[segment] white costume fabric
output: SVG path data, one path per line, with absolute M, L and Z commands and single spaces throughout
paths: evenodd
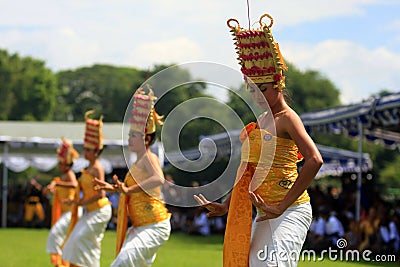
M 107 224 L 111 218 L 112 210 L 110 203 L 102 208 L 84 214 L 78 221 L 65 244 L 62 251 L 62 258 L 76 265 L 84 267 L 100 267 L 100 262 L 101 244 Z
M 51 228 L 48 237 L 46 245 L 46 252 L 50 254 L 56 254 L 61 255 L 62 252 L 61 247 L 62 243 L 63 243 L 67 233 L 69 226 L 71 218 L 71 211 L 66 211 L 68 212 L 64 212 L 54 225 Z M 81 217 L 82 213 L 82 209 L 78 207 L 78 217 Z
M 125 240 L 120 252 L 117 257 L 111 265 L 111 267 L 144 267 L 151 266 L 155 259 L 157 250 L 169 239 L 171 228 L 170 223 L 170 219 L 159 222 L 158 223 L 136 227 L 130 227 L 127 232 L 127 237 Z
M 252 229 L 250 254 L 249 257 L 249 266 L 252 267 L 268 266 L 291 267 L 297 266 L 298 260 L 301 255 L 301 250 L 312 220 L 312 212 L 310 203 L 305 203 L 289 207 L 282 215 L 277 218 L 258 222 L 254 221 Z M 261 216 L 263 214 L 258 214 L 256 219 Z
M 61 255 L 61 246 L 64 241 L 65 238 L 69 227 L 71 216 L 71 211 L 66 211 L 68 212 L 64 212 L 54 225 L 51 228 L 48 237 L 46 247 L 46 252 L 50 254 L 57 254 Z

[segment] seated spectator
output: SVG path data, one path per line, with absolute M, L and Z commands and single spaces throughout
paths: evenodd
M 182 210 L 181 208 L 173 206 L 169 206 L 168 209 L 171 214 L 171 220 L 170 218 L 171 224 L 171 230 L 174 231 L 180 231 L 184 230 L 184 228 L 186 221 L 186 215 Z
M 172 203 L 181 203 L 182 201 L 178 191 L 176 188 L 177 187 L 175 183 L 175 182 L 170 174 L 166 174 L 165 177 L 165 181 L 162 188 L 162 193 L 165 204 L 166 203 L 168 209 L 170 205 Z
M 307 237 L 307 241 L 305 245 L 309 249 L 313 250 L 317 253 L 321 253 L 322 250 L 328 249 L 329 245 L 330 245 L 329 241 L 325 238 L 326 230 L 326 222 L 328 218 L 329 213 L 327 209 L 325 207 L 321 206 L 318 211 L 318 213 L 317 217 L 314 217 L 310 227 L 309 232 Z
M 392 219 L 389 225 L 393 232 L 396 233 L 398 233 L 394 235 L 398 237 L 394 243 L 394 250 L 396 253 L 400 253 L 400 237 L 399 226 L 400 228 L 399 216 L 395 215 L 397 214 L 395 212 L 392 216 Z
M 366 249 L 371 249 L 376 246 L 377 233 L 378 235 L 379 220 L 376 209 L 373 207 L 371 207 L 368 212 L 368 214 L 366 218 L 360 222 L 359 230 L 360 234 L 360 244 L 358 248 L 359 251 L 363 251 Z
M 206 236 L 210 235 L 211 231 L 210 232 L 210 227 L 206 213 L 207 214 L 206 210 L 202 207 L 198 207 L 195 211 L 195 213 L 191 224 L 188 228 L 188 233 L 191 234 L 197 234 L 201 235 Z
M 345 234 L 344 237 L 347 241 L 346 251 L 347 250 L 357 250 L 359 244 L 358 225 L 356 221 L 354 219 L 350 218 L 349 219 L 349 225 L 348 229 Z
M 381 218 L 379 226 L 378 244 L 377 249 L 380 253 L 385 253 L 398 252 L 399 247 L 398 246 L 399 238 L 399 234 L 398 230 L 394 221 L 390 219 L 389 215 L 385 214 Z
M 225 224 L 223 217 L 220 216 L 216 217 L 218 216 L 209 218 L 209 222 L 212 234 L 213 233 L 220 234 L 224 234 L 226 225 Z
M 338 238 L 339 239 L 344 237 L 344 229 L 342 224 L 340 220 L 336 217 L 336 212 L 332 211 L 331 211 L 329 216 L 327 220 L 326 219 L 325 230 L 325 235 L 328 239 L 333 247 L 337 245 Z

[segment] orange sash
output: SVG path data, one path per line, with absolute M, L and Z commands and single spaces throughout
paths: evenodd
M 127 202 L 128 198 L 125 194 L 121 193 L 120 196 L 118 208 L 117 227 L 116 233 L 117 237 L 116 248 L 116 256 L 118 255 L 121 249 L 124 242 L 127 229 L 128 219 Z
M 223 253 L 223 267 L 247 267 L 249 260 L 250 242 L 252 222 L 252 203 L 249 197 L 249 186 L 254 172 L 257 165 L 257 163 L 241 163 L 246 164 L 243 174 L 239 179 L 234 187 L 232 192 L 224 240 Z
M 57 190 L 55 190 L 53 197 L 52 209 L 51 222 L 51 226 L 53 226 L 58 220 L 61 216 L 62 212 L 61 203 Z M 61 180 L 60 179 L 59 177 L 56 177 L 52 180 L 57 181 Z
M 235 185 L 232 191 L 224 239 L 223 254 L 223 267 L 248 267 L 249 259 L 250 243 L 252 223 L 252 203 L 249 197 L 249 188 L 257 163 L 250 163 L 242 161 L 238 170 Z M 242 143 L 242 150 L 245 148 L 249 149 L 249 143 L 244 141 L 248 138 L 249 134 L 257 127 L 257 123 L 251 122 L 242 131 L 240 135 L 240 140 Z

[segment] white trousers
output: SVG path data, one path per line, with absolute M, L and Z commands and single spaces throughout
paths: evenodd
M 156 253 L 160 246 L 164 244 L 169 238 L 171 229 L 170 222 L 170 218 L 161 222 L 149 225 L 138 227 L 132 227 L 128 229 L 128 235 L 117 257 L 111 265 L 111 267 L 144 267 L 151 266 L 156 257 Z
M 252 229 L 250 254 L 249 259 L 249 267 L 255 267 L 267 266 L 270 267 L 293 267 L 297 266 L 298 260 L 301 255 L 301 250 L 311 223 L 312 217 L 312 212 L 310 203 L 306 203 L 290 207 L 278 218 L 258 222 L 254 221 Z M 261 215 L 257 214 L 256 220 Z

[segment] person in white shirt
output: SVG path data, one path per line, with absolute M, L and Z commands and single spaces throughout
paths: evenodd
M 343 225 L 339 219 L 336 216 L 335 212 L 331 212 L 329 217 L 327 221 L 326 222 L 325 229 L 326 235 L 330 240 L 332 245 L 336 246 L 339 239 L 344 237 L 344 229 Z
M 308 239 L 307 246 L 308 248 L 313 250 L 317 253 L 321 253 L 321 251 L 328 248 L 330 244 L 329 245 L 325 237 L 326 230 L 326 221 L 328 217 L 329 212 L 328 211 L 325 207 L 320 207 L 318 211 L 318 216 L 314 218 L 310 226 L 310 227 L 307 239 Z
M 206 216 L 206 212 L 203 207 L 198 207 L 195 212 L 192 223 L 188 230 L 189 234 L 199 234 L 205 236 L 206 236 L 210 235 L 211 231 L 210 232 L 210 227 L 207 215 Z
M 381 218 L 381 221 L 379 227 L 380 246 L 379 246 L 383 251 L 384 252 L 385 250 L 389 252 L 390 251 L 398 252 L 399 250 L 399 245 L 400 239 L 398 230 L 396 225 L 394 221 L 389 218 L 387 214 Z

